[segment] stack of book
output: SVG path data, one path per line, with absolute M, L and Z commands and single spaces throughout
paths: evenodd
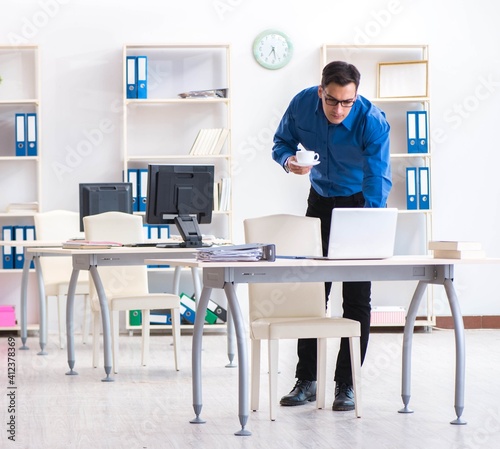
M 429 244 L 429 249 L 434 251 L 434 258 L 457 259 L 476 259 L 485 257 L 485 253 L 480 242 L 472 241 L 431 241 Z
M 217 155 L 221 153 L 230 130 L 226 128 L 209 128 L 207 129 L 200 129 L 200 130 L 193 144 L 189 154 L 192 155 Z

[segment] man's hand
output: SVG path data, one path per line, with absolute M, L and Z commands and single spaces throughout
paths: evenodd
M 308 166 L 306 167 L 297 165 L 297 161 L 296 156 L 290 156 L 287 161 L 287 165 L 289 170 L 289 172 L 299 175 L 303 175 L 308 174 L 311 170 L 312 166 Z

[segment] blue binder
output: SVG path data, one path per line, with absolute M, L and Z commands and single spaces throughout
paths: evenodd
M 418 152 L 423 153 L 428 153 L 428 138 L 427 111 L 417 111 L 417 146 Z
M 147 56 L 137 56 L 137 98 L 141 98 L 143 99 L 147 98 Z
M 147 199 L 147 191 L 148 173 L 148 169 L 138 169 L 139 179 L 138 183 L 139 189 L 139 211 L 146 211 Z
M 137 98 L 137 66 L 136 68 L 137 61 L 137 57 L 133 56 L 126 56 L 126 80 L 127 98 L 132 99 Z
M 26 118 L 27 127 L 26 134 L 27 156 L 37 156 L 37 118 L 36 113 L 27 113 Z
M 127 174 L 127 181 L 131 183 L 132 183 L 132 193 L 133 207 L 133 211 L 135 212 L 139 211 L 139 207 L 138 184 L 138 170 L 136 169 L 128 169 Z
M 419 187 L 419 209 L 430 209 L 430 186 L 429 167 L 419 167 L 418 170 L 419 179 L 418 183 Z
M 181 317 L 185 319 L 188 323 L 194 324 L 196 316 L 196 313 L 194 309 L 193 304 L 194 303 L 191 298 L 184 294 L 181 294 L 180 299 L 181 299 L 180 304 L 180 311 Z
M 170 238 L 170 229 L 169 225 L 158 225 L 158 238 L 162 240 L 166 240 L 166 239 Z
M 150 324 L 156 325 L 167 324 L 172 324 L 172 318 L 171 313 L 165 310 L 152 310 L 150 313 Z
M 9 245 L 2 245 L 2 253 L 3 269 L 14 269 L 14 250 L 13 246 Z M 7 225 L 2 227 L 2 241 L 13 241 L 13 226 Z
M 27 241 L 33 241 L 36 239 L 35 228 L 36 227 L 29 225 L 31 226 L 24 226 L 24 240 Z M 34 269 L 34 261 L 32 260 L 30 264 L 30 269 Z
M 24 264 L 24 246 L 20 245 L 16 245 L 14 251 L 14 269 L 22 269 Z M 13 229 L 14 235 L 14 239 L 16 242 L 20 242 L 24 241 L 24 226 L 14 226 Z
M 418 208 L 417 193 L 417 167 L 406 167 L 406 186 L 407 208 L 409 210 L 415 210 Z
M 26 114 L 20 113 L 16 113 L 15 116 L 15 146 L 16 144 L 15 153 L 16 156 L 26 156 L 27 153 L 26 148 Z

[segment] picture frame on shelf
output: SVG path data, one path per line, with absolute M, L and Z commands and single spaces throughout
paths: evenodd
M 411 98 L 428 97 L 429 93 L 428 78 L 428 60 L 416 60 L 414 61 L 384 62 L 378 63 L 377 98 Z

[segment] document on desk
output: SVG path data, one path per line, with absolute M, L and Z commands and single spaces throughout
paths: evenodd
M 271 261 L 275 260 L 275 244 L 244 244 L 242 245 L 233 245 L 220 247 L 200 248 L 197 249 L 196 258 L 197 260 L 206 262 L 243 261 L 259 261 L 264 260 Z

